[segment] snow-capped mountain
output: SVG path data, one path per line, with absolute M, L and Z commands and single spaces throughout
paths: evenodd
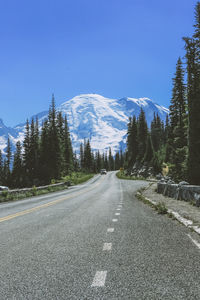
M 140 99 L 130 98 L 114 99 L 106 98 L 97 94 L 83 94 L 66 101 L 56 109 L 67 115 L 68 122 L 72 140 L 73 146 L 76 151 L 79 151 L 80 142 L 84 142 L 84 138 L 90 138 L 92 149 L 97 150 L 104 151 L 111 147 L 114 153 L 121 148 L 125 148 L 126 142 L 127 124 L 130 117 L 134 115 L 138 116 L 142 107 L 145 112 L 147 121 L 149 126 L 153 118 L 154 113 L 158 114 L 164 121 L 168 113 L 168 109 L 157 104 L 147 98 L 138 98 Z M 7 128 L 0 120 L 0 149 L 5 151 L 7 138 L 9 135 L 13 144 L 18 140 L 22 140 L 23 138 L 25 127 L 25 123 L 20 124 L 12 128 Z M 45 118 L 47 118 L 48 112 L 47 111 L 37 114 L 34 118 L 37 116 L 41 125 Z

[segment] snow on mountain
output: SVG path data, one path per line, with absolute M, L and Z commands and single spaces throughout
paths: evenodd
M 113 152 L 114 153 L 122 147 L 124 150 L 126 143 L 127 124 L 130 118 L 134 115 L 138 116 L 142 107 L 145 112 L 148 124 L 149 126 L 153 118 L 154 113 L 158 114 L 164 121 L 169 111 L 167 108 L 161 106 L 155 103 L 151 100 L 147 98 L 140 98 L 138 99 L 126 97 L 121 99 L 110 99 L 97 94 L 83 94 L 66 101 L 56 109 L 67 115 L 68 122 L 72 140 L 73 146 L 76 151 L 79 151 L 80 144 L 84 139 L 90 138 L 92 149 L 97 150 L 104 151 L 111 147 Z M 5 151 L 7 138 L 9 136 L 13 144 L 18 140 L 23 140 L 25 127 L 25 123 L 20 124 L 13 128 L 7 128 L 0 119 L 0 149 Z M 46 117 L 47 119 L 48 112 L 46 111 L 33 116 L 34 118 L 38 117 L 40 126 Z

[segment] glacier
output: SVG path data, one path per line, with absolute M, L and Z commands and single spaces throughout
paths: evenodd
M 67 115 L 68 124 L 72 140 L 73 147 L 76 152 L 79 152 L 80 143 L 89 138 L 91 143 L 92 151 L 100 150 L 101 153 L 107 151 L 111 147 L 113 153 L 115 153 L 121 149 L 124 150 L 126 146 L 127 123 L 129 122 L 129 117 L 135 116 L 138 117 L 141 108 L 144 110 L 149 127 L 154 115 L 157 113 L 164 122 L 169 111 L 168 109 L 154 102 L 148 98 L 136 98 L 126 97 L 119 99 L 115 99 L 107 98 L 101 95 L 95 94 L 81 94 L 66 101 L 57 107 L 57 111 L 61 111 L 63 115 Z M 0 118 L 0 148 L 5 155 L 7 138 L 10 137 L 13 149 L 15 148 L 15 144 L 18 140 L 23 141 L 25 129 L 25 122 L 17 125 L 13 128 L 7 127 Z M 37 117 L 41 127 L 43 122 L 47 117 L 49 111 L 45 111 L 31 117 L 30 120 Z

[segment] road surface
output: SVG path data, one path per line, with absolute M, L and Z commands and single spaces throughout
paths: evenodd
M 38 299 L 43 300 L 48 299 L 69 300 L 78 299 L 84 300 L 93 299 L 132 299 L 200 299 L 200 250 L 192 239 L 192 233 L 186 228 L 165 216 L 159 215 L 151 208 L 135 198 L 136 190 L 149 184 L 143 181 L 127 181 L 117 179 L 113 171 L 105 175 L 98 175 L 85 184 L 64 191 L 14 202 L 0 204 L 0 299 Z

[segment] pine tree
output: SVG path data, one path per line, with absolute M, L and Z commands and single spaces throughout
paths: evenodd
M 13 169 L 12 172 L 12 186 L 16 188 L 20 188 L 24 186 L 23 179 L 24 181 L 24 177 L 23 170 L 24 172 L 22 157 L 22 147 L 20 142 L 19 140 L 16 144 L 16 151 L 14 155 Z
M 190 183 L 200 185 L 200 178 L 199 174 L 200 166 L 200 141 L 199 137 L 200 127 L 200 117 L 199 119 L 200 111 L 200 56 L 200 2 L 197 3 L 195 10 L 195 31 L 192 38 L 184 38 L 185 42 L 187 65 L 187 76 L 188 74 L 187 83 L 187 87 L 188 109 L 188 155 L 188 178 Z
M 82 171 L 83 171 L 85 167 L 84 162 L 84 152 L 83 143 L 81 143 L 80 146 L 80 167 Z
M 146 152 L 144 158 L 144 162 L 151 163 L 152 160 L 154 155 L 152 143 L 151 136 L 149 132 L 148 134 L 147 141 Z
M 104 155 L 104 168 L 107 170 L 109 170 L 109 166 L 108 162 L 107 151 Z
M 84 155 L 84 161 L 86 173 L 87 172 L 89 173 L 93 171 L 93 159 L 91 149 L 89 138 L 85 144 Z
M 39 136 L 38 121 L 37 119 L 35 123 L 33 118 L 31 121 L 30 133 L 29 152 L 29 180 L 31 185 L 37 185 L 39 182 L 38 175 L 39 177 Z
M 115 170 L 119 170 L 121 166 L 120 159 L 120 154 L 118 151 L 115 156 Z
M 172 164 L 170 168 L 170 172 L 173 178 L 177 181 L 185 179 L 185 170 L 184 165 L 186 162 L 187 135 L 187 132 L 185 127 L 186 111 L 185 87 L 184 82 L 184 72 L 181 59 L 179 58 L 177 62 L 176 69 L 175 77 L 173 79 L 173 87 L 171 103 L 170 108 L 170 128 L 168 128 L 168 139 L 165 158 Z
M 115 170 L 114 169 L 114 160 L 112 154 L 111 147 L 109 147 L 109 155 L 108 159 L 109 171 Z
M 73 170 L 73 153 L 71 140 L 68 125 L 67 118 L 65 115 L 64 124 L 64 157 L 65 169 L 65 173 L 66 175 Z
M 0 185 L 3 184 L 3 158 L 1 150 L 0 151 Z
M 28 119 L 27 119 L 25 131 L 25 135 L 23 143 L 23 150 L 24 148 L 23 156 L 24 174 L 24 180 L 25 186 L 29 186 L 30 184 L 30 172 L 31 168 L 30 155 L 30 128 Z
M 151 123 L 151 137 L 153 149 L 156 153 L 158 151 L 163 144 L 164 142 L 164 127 L 163 123 L 160 118 L 158 114 L 156 115 L 154 112 L 154 117 L 152 122 Z
M 40 142 L 40 155 L 39 159 L 40 163 L 40 171 L 39 175 L 40 181 L 42 184 L 47 184 L 49 183 L 51 178 L 52 178 L 50 172 L 50 160 L 49 149 L 50 145 L 49 140 L 49 125 L 47 120 L 45 120 L 42 126 Z
M 137 160 L 141 162 L 142 162 L 143 159 L 146 151 L 147 139 L 148 129 L 146 120 L 144 111 L 142 108 L 138 119 L 138 151 Z
M 4 162 L 3 173 L 3 181 L 6 185 L 10 186 L 11 184 L 11 173 L 10 169 L 12 156 L 11 147 L 10 138 L 8 137 L 7 143 L 6 154 L 6 158 Z
M 130 121 L 128 126 L 128 130 L 127 147 L 127 157 L 128 163 L 127 161 L 128 167 L 128 168 L 132 168 L 133 165 L 136 161 L 138 153 L 138 130 L 137 121 L 135 116 L 133 116 L 132 120 L 130 117 Z
M 49 142 L 49 162 L 50 178 L 53 179 L 59 179 L 61 176 L 61 159 L 62 155 L 61 142 L 59 135 L 56 119 L 56 112 L 54 95 L 53 95 L 48 117 L 49 123 L 49 130 L 48 134 Z
M 102 168 L 102 159 L 99 151 L 98 150 L 96 154 L 96 158 L 97 172 L 99 173 Z

